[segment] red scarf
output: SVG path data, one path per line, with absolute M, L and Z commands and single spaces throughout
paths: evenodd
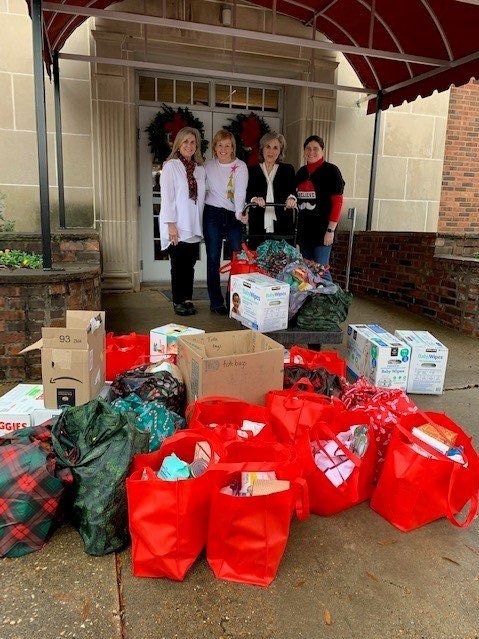
M 196 179 L 194 176 L 194 171 L 196 167 L 196 162 L 192 159 L 188 160 L 180 153 L 178 153 L 178 158 L 184 166 L 186 171 L 188 186 L 189 194 L 189 198 L 193 200 L 197 204 L 198 188 Z
M 307 164 L 306 167 L 309 175 L 312 175 L 324 162 L 324 157 L 322 158 L 316 162 Z

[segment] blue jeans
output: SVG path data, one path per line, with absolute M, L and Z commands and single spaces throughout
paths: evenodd
M 241 250 L 241 246 L 242 230 L 243 224 L 235 218 L 235 213 L 226 209 L 219 208 L 209 205 L 205 205 L 203 217 L 203 228 L 207 257 L 207 281 L 208 293 L 210 300 L 210 308 L 213 309 L 219 308 L 225 304 L 224 298 L 221 288 L 219 268 L 220 268 L 222 243 L 225 238 L 229 244 L 232 251 L 237 251 Z
M 314 260 L 314 261 L 323 265 L 328 265 L 329 263 L 332 245 L 328 246 L 320 245 L 314 247 L 308 246 L 300 246 L 300 250 L 302 255 L 307 259 Z M 324 279 L 329 281 L 333 281 L 329 269 L 325 272 Z

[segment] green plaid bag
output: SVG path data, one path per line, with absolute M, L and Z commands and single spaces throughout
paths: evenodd
M 178 430 L 184 428 L 186 424 L 185 419 L 173 412 L 167 409 L 163 403 L 157 400 L 149 401 L 143 400 L 134 393 L 132 393 L 124 398 L 118 398 L 111 403 L 111 407 L 118 413 L 124 413 L 129 411 L 133 411 L 135 415 L 137 427 L 141 430 L 149 433 L 149 452 L 159 449 L 164 440 Z
M 353 298 L 351 294 L 346 292 L 337 285 L 337 292 L 329 295 L 314 295 L 309 298 L 299 310 L 297 316 L 297 327 L 303 330 L 315 331 L 324 330 L 330 330 L 336 328 L 337 324 L 344 322 L 347 317 L 350 306 Z
M 128 541 L 125 481 L 134 454 L 147 452 L 149 435 L 136 427 L 133 412 L 118 414 L 103 399 L 96 399 L 84 405 L 65 409 L 52 428 L 53 445 L 61 465 L 71 470 L 74 480 L 71 492 L 71 516 L 73 525 L 77 528 L 83 540 L 86 553 L 94 555 L 102 555 L 121 549 Z
M 69 469 L 60 470 L 57 466 L 52 446 L 50 430 L 44 426 L 21 429 L 11 435 L 0 437 L 0 557 L 18 557 L 41 549 L 61 518 L 61 500 L 65 487 L 72 482 L 72 475 Z

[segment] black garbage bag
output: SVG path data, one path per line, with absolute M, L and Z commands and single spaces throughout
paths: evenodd
M 151 372 L 151 365 L 142 365 L 144 366 L 135 367 L 116 376 L 111 386 L 109 396 L 110 402 L 120 397 L 125 397 L 132 393 L 136 393 L 142 400 L 149 401 L 157 400 L 163 403 L 167 409 L 181 416 L 184 415 L 186 396 L 186 391 L 184 383 L 180 381 L 168 371 L 163 370 Z
M 350 306 L 353 298 L 351 294 L 347 293 L 338 286 L 335 293 L 328 295 L 314 295 L 309 298 L 299 310 L 297 316 L 297 327 L 304 330 L 316 331 L 317 330 L 328 330 L 336 328 L 337 324 L 344 322 L 347 317 Z
M 118 414 L 103 399 L 97 399 L 83 405 L 65 409 L 52 428 L 52 441 L 60 465 L 70 469 L 73 475 L 73 483 L 69 497 L 72 522 L 82 537 L 86 553 L 94 555 L 102 555 L 121 549 L 128 541 L 127 510 L 125 482 L 133 455 L 148 452 L 149 434 L 136 428 L 134 412 Z

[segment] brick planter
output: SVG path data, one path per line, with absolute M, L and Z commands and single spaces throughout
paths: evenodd
M 97 232 L 90 230 L 63 230 L 55 232 L 52 236 L 52 259 L 55 264 L 62 263 L 70 263 L 94 264 L 101 265 L 101 255 L 99 235 Z M 37 233 L 12 233 L 0 233 L 0 251 L 6 248 L 23 250 L 29 252 L 42 253 L 42 243 L 41 234 Z
M 0 271 L 0 381 L 26 381 L 39 380 L 41 376 L 40 352 L 18 355 L 19 350 L 41 338 L 41 326 L 59 326 L 64 325 L 67 309 L 88 310 L 101 308 L 100 265 L 79 265 L 70 267 L 62 271 L 48 271 L 23 269 Z M 13 248 L 11 241 L 8 245 Z

